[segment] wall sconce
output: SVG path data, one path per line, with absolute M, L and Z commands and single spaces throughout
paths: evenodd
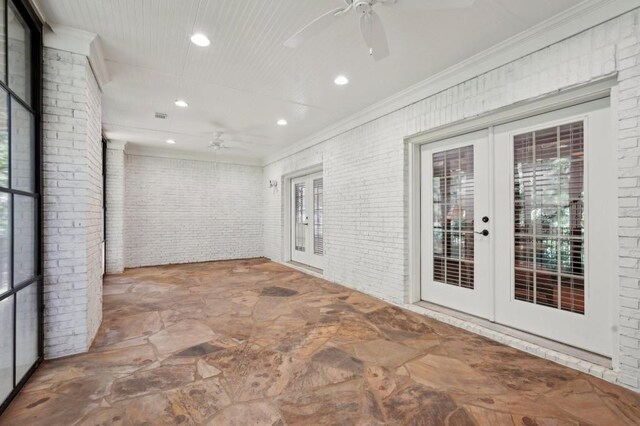
M 278 184 L 277 180 L 269 180 L 269 188 L 272 189 L 274 194 L 277 193 L 278 189 Z

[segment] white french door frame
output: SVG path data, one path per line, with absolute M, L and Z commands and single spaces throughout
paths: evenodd
M 421 301 L 421 228 L 421 149 L 423 145 L 481 130 L 489 130 L 490 158 L 494 159 L 493 127 L 600 99 L 611 98 L 611 123 L 617 122 L 617 112 L 616 108 L 618 95 L 617 80 L 615 74 L 592 82 L 561 90 L 553 94 L 529 101 L 520 102 L 516 105 L 500 108 L 492 112 L 436 128 L 406 137 L 404 141 L 408 160 L 408 166 L 405 176 L 408 193 L 408 279 L 405 299 L 406 303 L 416 303 Z M 614 332 L 611 358 L 614 369 L 619 367 L 619 353 L 615 349 L 618 344 L 618 334 Z M 613 303 L 611 323 L 614 328 L 618 328 L 619 320 L 617 303 Z M 611 125 L 611 138 L 614 143 L 618 140 L 616 126 Z M 615 300 L 619 295 L 619 286 L 616 282 L 610 296 Z M 495 306 L 490 320 L 495 320 Z M 491 207 L 495 204 L 491 193 Z M 496 275 L 492 270 L 492 276 Z
M 421 281 L 421 295 L 427 293 L 431 302 L 449 306 L 482 318 L 493 320 L 494 313 L 493 300 L 493 256 L 493 207 L 491 203 L 492 185 L 489 131 L 485 129 L 480 131 L 469 133 L 440 141 L 422 145 L 422 182 L 432 180 L 432 155 L 437 152 L 441 153 L 454 149 L 472 147 L 474 163 L 473 177 L 473 206 L 475 229 L 473 229 L 474 244 L 473 255 L 474 274 L 473 281 L 474 287 L 471 289 L 432 280 L 434 267 L 433 254 L 428 248 L 433 246 L 433 229 L 430 222 L 433 222 L 433 202 L 423 203 L 421 207 L 422 222 L 428 222 L 422 228 L 422 253 L 427 255 L 421 257 L 421 270 L 429 279 Z M 421 187 L 421 199 L 428 199 L 433 196 L 433 188 Z M 483 229 L 489 231 L 488 237 L 477 234 Z M 483 223 L 481 219 L 484 215 L 490 218 L 489 223 Z
M 281 183 L 282 189 L 280 192 L 283 210 L 282 231 L 282 261 L 285 263 L 292 262 L 292 237 L 293 207 L 291 194 L 292 190 L 292 181 L 300 177 L 323 172 L 323 163 L 318 163 L 289 173 L 283 174 Z

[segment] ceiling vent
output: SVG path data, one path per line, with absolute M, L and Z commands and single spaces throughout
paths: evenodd
M 167 114 L 166 113 L 156 112 L 155 114 L 155 118 L 161 119 L 165 119 L 167 118 Z

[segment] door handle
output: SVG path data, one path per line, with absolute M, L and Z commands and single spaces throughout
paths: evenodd
M 478 232 L 476 231 L 475 233 L 480 235 L 487 236 L 489 235 L 489 231 L 485 229 L 480 232 Z

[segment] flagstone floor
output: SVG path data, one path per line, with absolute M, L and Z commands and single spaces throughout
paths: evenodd
M 283 425 L 576 425 L 640 425 L 640 395 L 609 383 L 404 310 L 351 290 L 262 259 L 142 268 L 107 277 L 104 289 L 104 319 L 90 352 L 44 363 L 0 419 L 2 425 Z

